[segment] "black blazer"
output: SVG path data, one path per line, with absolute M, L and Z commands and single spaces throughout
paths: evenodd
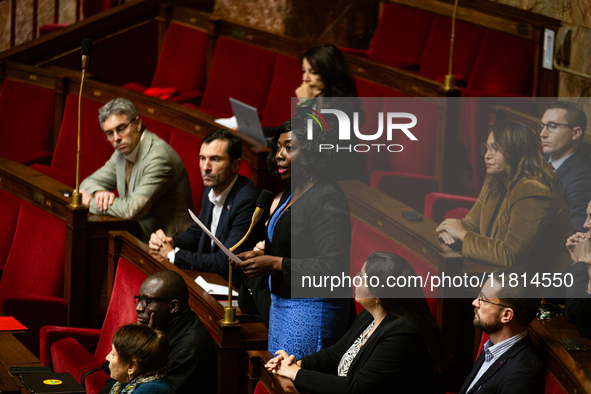
M 576 232 L 583 232 L 587 231 L 582 227 L 587 216 L 586 209 L 591 199 L 591 164 L 588 159 L 584 158 L 580 148 L 562 164 L 555 172 L 562 182 L 562 189 L 563 197 L 568 207 L 571 221 Z
M 432 371 L 428 350 L 425 345 L 423 336 L 418 326 L 408 319 L 387 317 L 380 324 L 361 349 L 353 361 L 346 377 L 337 376 L 338 365 L 343 355 L 373 320 L 372 315 L 364 309 L 356 318 L 351 328 L 337 344 L 302 358 L 302 369 L 297 373 L 294 383 L 297 389 L 302 392 L 329 394 L 394 392 L 398 394 L 407 393 L 442 393 L 440 378 Z
M 248 179 L 238 174 L 238 178 L 227 197 L 218 224 L 215 236 L 228 248 L 237 243 L 247 233 L 256 205 L 256 201 L 259 195 L 259 189 Z M 228 277 L 228 257 L 214 244 L 212 249 L 210 237 L 202 233 L 201 228 L 194 222 L 187 230 L 172 237 L 174 246 L 180 248 L 175 257 L 175 265 L 182 267 L 189 267 L 194 270 L 217 273 L 226 278 Z M 209 200 L 208 195 L 211 189 L 210 187 L 204 189 L 201 211 L 197 217 L 209 228 L 211 224 L 213 205 Z M 247 240 L 233 253 L 238 253 L 242 251 L 252 249 L 258 240 L 262 239 L 265 220 L 261 219 Z
M 517 393 L 521 394 L 536 393 L 543 394 L 545 387 L 545 367 L 538 354 L 537 349 L 534 347 L 529 334 L 511 347 L 500 357 L 495 362 L 474 385 L 469 392 L 466 391 L 477 374 L 484 361 L 485 352 L 483 350 L 474 365 L 472 371 L 463 384 L 459 394 L 476 393 Z

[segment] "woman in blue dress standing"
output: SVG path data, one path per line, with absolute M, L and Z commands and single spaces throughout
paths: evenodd
M 319 152 L 320 144 L 331 143 L 336 136 L 337 129 L 335 125 L 318 122 L 309 115 L 303 113 L 286 122 L 276 132 L 268 161 L 270 169 L 283 179 L 291 181 L 291 186 L 283 193 L 276 209 L 268 222 L 264 254 L 260 251 L 245 252 L 239 255 L 243 262 L 240 267 L 248 277 L 268 275 L 271 297 L 269 316 L 269 351 L 274 352 L 280 349 L 288 349 L 288 353 L 302 357 L 334 344 L 346 331 L 350 306 L 349 289 L 338 289 L 332 292 L 325 287 L 302 288 L 302 276 L 320 279 L 326 275 L 349 275 L 351 234 L 349 206 L 346 197 L 336 182 L 332 180 L 331 151 L 325 150 Z M 301 298 L 313 296 L 326 297 L 329 293 L 332 298 Z M 312 129 L 313 138 L 309 140 L 308 127 Z

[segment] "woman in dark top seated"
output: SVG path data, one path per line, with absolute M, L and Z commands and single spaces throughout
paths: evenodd
M 398 255 L 382 252 L 373 252 L 367 259 L 359 274 L 361 286 L 356 287 L 356 300 L 365 308 L 356 318 L 351 328 L 337 344 L 296 361 L 293 355 L 289 356 L 285 351 L 279 350 L 276 357 L 269 361 L 266 366 L 269 371 L 291 379 L 300 392 L 329 394 L 334 393 L 378 393 L 385 392 L 408 393 L 441 393 L 441 374 L 443 367 L 440 334 L 420 288 L 400 289 L 377 286 L 368 287 L 374 277 L 379 278 L 379 283 L 385 284 L 388 277 L 408 277 L 416 275 L 409 263 Z
M 166 383 L 166 366 L 168 362 L 169 346 L 166 336 L 160 331 L 143 324 L 131 324 L 120 327 L 115 333 L 112 340 L 112 351 L 106 357 L 110 364 L 111 376 L 116 382 L 111 389 L 110 394 L 124 393 L 129 394 L 174 394 L 174 390 Z
M 518 266 L 544 273 L 555 272 L 569 265 L 571 261 L 569 254 L 564 246 L 569 235 L 574 232 L 570 219 L 568 209 L 562 197 L 559 180 L 539 151 L 537 138 L 529 128 L 519 123 L 494 124 L 486 142 L 481 147 L 487 169 L 487 176 L 477 201 L 464 220 L 448 219 L 441 223 L 436 230 L 443 241 L 448 245 L 461 242 L 461 252 L 465 258 L 478 260 L 497 266 Z

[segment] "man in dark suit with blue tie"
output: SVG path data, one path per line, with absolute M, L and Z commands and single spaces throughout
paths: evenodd
M 569 209 L 571 221 L 576 232 L 584 232 L 583 224 L 586 217 L 586 208 L 591 195 L 591 164 L 588 149 L 583 149 L 583 138 L 587 123 L 587 116 L 578 105 L 569 101 L 555 101 L 549 104 L 542 118 L 539 130 L 543 151 L 549 162 L 562 183 L 563 197 Z
M 238 174 L 241 158 L 242 148 L 240 140 L 226 129 L 219 129 L 209 133 L 204 139 L 200 147 L 200 167 L 205 188 L 199 218 L 228 249 L 238 242 L 248 231 L 259 193 L 258 188 L 248 179 Z M 176 265 L 200 271 L 217 273 L 226 278 L 228 277 L 228 258 L 201 229 L 197 224 L 193 223 L 188 229 L 172 237 L 168 237 L 163 231 L 159 230 L 151 235 L 149 247 Z M 263 239 L 264 221 L 259 219 L 259 223 L 249 238 L 236 252 L 252 249 L 258 240 Z
M 543 393 L 545 384 L 545 368 L 528 334 L 527 328 L 536 315 L 541 299 L 539 291 L 528 283 L 524 287 L 523 272 L 509 269 L 494 271 L 473 303 L 475 309 L 474 326 L 488 334 L 490 338 L 476 361 L 470 374 L 462 385 L 459 394 L 486 393 Z M 510 281 L 512 273 L 517 280 Z

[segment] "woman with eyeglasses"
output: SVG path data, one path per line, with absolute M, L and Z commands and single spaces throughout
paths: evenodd
M 494 125 L 486 143 L 481 146 L 487 170 L 487 176 L 477 201 L 464 220 L 448 219 L 442 222 L 436 229 L 443 243 L 450 245 L 461 242 L 461 253 L 467 258 L 498 266 L 519 266 L 531 268 L 541 272 L 554 272 L 570 264 L 571 260 L 568 252 L 564 246 L 568 237 L 574 231 L 570 221 L 568 209 L 561 195 L 560 181 L 538 150 L 538 142 L 534 133 L 525 125 L 517 123 L 506 123 Z
M 348 393 L 380 393 L 384 392 L 433 394 L 442 393 L 442 375 L 445 362 L 439 330 L 432 316 L 421 289 L 414 287 L 405 288 L 382 286 L 390 278 L 411 278 L 417 275 L 408 262 L 400 256 L 384 252 L 375 252 L 370 254 L 355 280 L 355 298 L 364 308 L 356 318 L 348 332 L 335 345 L 302 358 L 297 357 L 284 350 L 277 351 L 276 356 L 265 365 L 269 371 L 292 380 L 299 391 L 313 394 Z

